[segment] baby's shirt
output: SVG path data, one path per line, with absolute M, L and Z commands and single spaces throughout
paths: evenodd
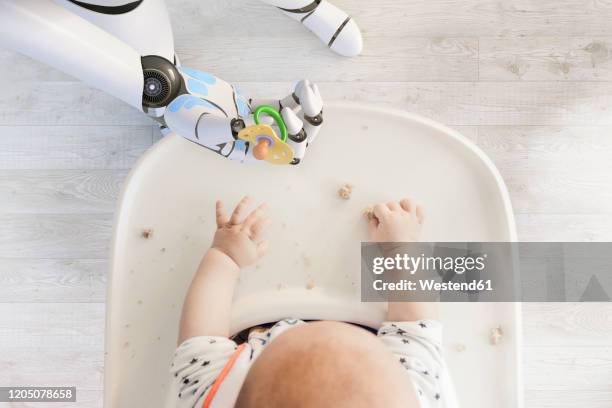
M 193 408 L 226 408 L 234 406 L 243 383 L 251 366 L 268 344 L 285 331 L 294 326 L 308 323 L 295 319 L 286 319 L 280 321 L 267 330 L 251 330 L 247 342 L 240 345 L 225 337 L 204 336 L 191 338 L 182 343 L 176 350 L 171 367 L 171 382 L 166 407 Z M 422 408 L 454 408 L 458 407 L 454 390 L 441 350 L 441 325 L 438 321 L 426 320 L 413 322 L 384 322 L 376 335 L 389 349 L 406 370 L 413 384 Z

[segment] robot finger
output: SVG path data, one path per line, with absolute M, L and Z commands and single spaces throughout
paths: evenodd
M 323 120 L 323 102 L 318 87 L 314 84 L 308 84 L 302 89 L 300 99 L 302 110 L 302 116 L 304 120 L 304 129 L 307 135 L 307 143 L 309 144 L 314 141 L 320 130 Z
M 287 127 L 288 137 L 287 144 L 290 145 L 294 152 L 294 158 L 291 164 L 299 164 L 305 154 L 307 143 L 307 135 L 304 129 L 304 125 L 302 121 L 291 108 L 286 107 L 280 112 Z
M 306 80 L 303 87 L 301 87 L 296 95 L 299 99 L 299 101 L 305 116 L 311 117 L 315 117 L 320 114 L 323 108 L 323 101 L 320 94 L 318 87 Z

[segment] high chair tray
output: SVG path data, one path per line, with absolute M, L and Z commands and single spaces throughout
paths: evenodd
M 433 121 L 406 113 L 362 105 L 326 104 L 323 128 L 300 166 L 243 165 L 229 161 L 174 134 L 164 137 L 140 159 L 125 183 L 115 218 L 111 268 L 108 284 L 104 407 L 158 407 L 164 404 L 169 365 L 176 343 L 178 321 L 185 292 L 202 256 L 209 245 L 215 227 L 214 200 L 223 199 L 229 209 L 247 192 L 257 201 L 267 201 L 272 219 L 269 254 L 260 264 L 242 272 L 234 301 L 232 331 L 290 316 L 306 319 L 333 319 L 374 326 L 384 319 L 384 303 L 360 303 L 360 242 L 366 238 L 366 225 L 361 212 L 373 203 L 410 196 L 424 205 L 427 214 L 422 241 L 516 241 L 516 231 L 507 190 L 497 170 L 486 156 L 462 135 Z M 445 351 L 461 404 L 465 407 L 521 407 L 522 403 L 519 304 L 508 303 L 441 304 Z M 490 345 L 489 331 L 498 325 L 505 330 L 502 343 Z M 349 201 L 339 198 L 338 189 L 347 183 L 354 187 Z

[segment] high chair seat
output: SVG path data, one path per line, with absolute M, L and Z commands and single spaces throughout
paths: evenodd
M 340 320 L 375 327 L 384 319 L 385 303 L 360 303 L 360 241 L 366 240 L 366 225 L 362 213 L 371 204 L 410 196 L 423 205 L 427 214 L 422 241 L 516 241 L 516 231 L 508 192 L 496 168 L 482 152 L 459 133 L 420 116 L 365 105 L 325 104 L 325 126 L 299 166 L 243 165 L 227 160 L 171 133 L 152 147 L 140 160 L 125 182 L 115 219 L 111 268 L 108 283 L 105 377 L 105 408 L 160 406 L 165 397 L 169 365 L 176 343 L 179 316 L 185 292 L 204 252 L 210 244 L 215 226 L 215 199 L 222 199 L 229 209 L 244 193 L 269 204 L 269 213 L 274 222 L 270 232 L 270 253 L 257 265 L 243 271 L 235 295 L 231 327 L 234 333 L 249 327 L 289 317 Z M 518 304 L 504 303 L 477 304 L 442 304 L 440 316 L 445 326 L 445 350 L 461 404 L 467 407 L 522 407 L 520 364 L 520 310 Z M 504 341 L 495 347 L 489 343 L 489 330 L 500 325 L 504 328 Z M 341 198 L 337 192 L 345 183 L 353 186 L 349 200 Z

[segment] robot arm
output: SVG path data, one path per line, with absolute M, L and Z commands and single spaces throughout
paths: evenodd
M 143 74 L 140 54 L 123 42 L 84 19 L 70 12 L 49 0 L 0 0 L 0 46 L 11 49 L 52 66 L 112 95 L 142 111 Z
M 300 81 L 292 94 L 278 102 L 282 125 L 288 130 L 286 143 L 280 142 L 272 128 L 263 124 L 256 126 L 251 103 L 233 86 L 209 74 L 179 66 L 160 56 L 142 56 L 135 49 L 82 17 L 49 0 L 0 0 L 0 45 L 46 63 L 116 97 L 155 118 L 162 127 L 166 127 L 183 137 L 208 148 L 230 159 L 241 161 L 253 161 L 264 156 L 271 162 L 273 157 L 285 157 L 295 165 L 303 158 L 306 146 L 314 140 L 322 120 L 322 103 L 317 87 L 306 81 Z M 259 142 L 268 140 L 271 155 L 264 144 L 258 151 Z
M 248 99 L 235 87 L 210 74 L 184 67 L 174 67 L 166 61 L 167 69 L 176 69 L 182 79 L 182 91 L 164 110 L 163 119 L 166 126 L 180 136 L 206 147 L 230 159 L 245 162 L 250 162 L 264 158 L 269 162 L 279 164 L 289 163 L 298 164 L 304 156 L 307 145 L 315 139 L 322 122 L 322 100 L 317 87 L 306 80 L 298 82 L 294 92 L 282 100 L 255 101 Z M 257 125 L 256 112 L 259 105 L 270 105 L 280 112 L 280 120 L 287 130 L 287 141 L 282 143 L 275 132 L 269 133 L 264 126 Z M 262 124 L 273 125 L 269 117 L 260 118 Z M 147 76 L 145 72 L 145 95 L 147 92 Z M 269 152 L 266 146 L 261 146 L 263 140 L 270 146 Z M 277 131 L 281 130 L 281 124 L 277 124 Z

